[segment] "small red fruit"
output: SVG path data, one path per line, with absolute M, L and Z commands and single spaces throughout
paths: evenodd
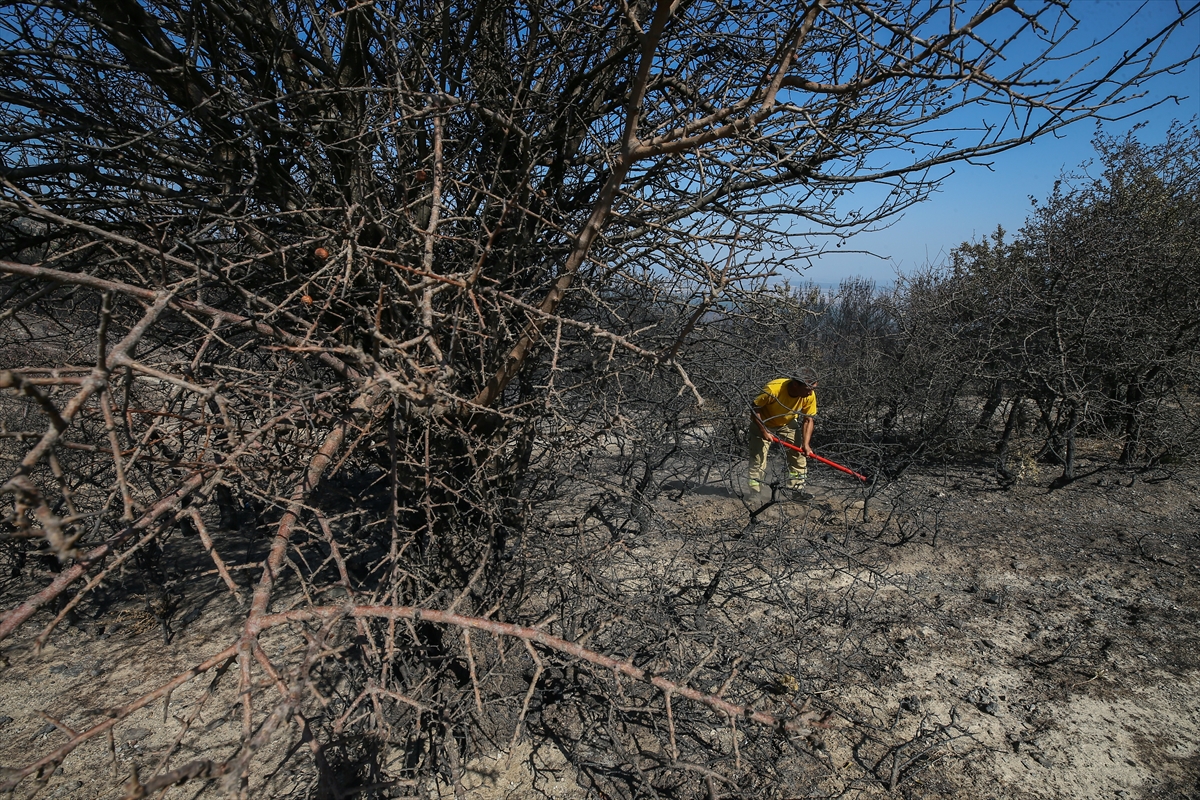
M 326 259 L 329 257 L 329 253 L 327 249 L 323 247 L 316 247 L 313 252 L 314 256 L 319 259 Z
M 306 294 L 301 297 L 301 301 L 306 305 L 310 305 L 313 303 L 313 299 L 310 295 Z

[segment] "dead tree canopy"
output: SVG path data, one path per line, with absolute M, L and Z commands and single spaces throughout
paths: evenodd
M 530 521 L 532 484 L 555 469 L 555 453 L 636 412 L 623 403 L 630 387 L 655 382 L 699 403 L 704 397 L 698 332 L 822 245 L 808 234 L 848 235 L 928 196 L 943 166 L 1004 151 L 1081 119 L 1128 113 L 1145 81 L 1177 65 L 1160 59 L 1161 45 L 1195 9 L 1098 69 L 1062 72 L 1058 54 L 1081 47 L 1070 10 L 1058 2 L 810 2 L 788 7 L 733 2 L 511 3 L 12 0 L 0 12 L 0 245 L 5 554 L 15 562 L 0 639 L 43 615 L 44 634 L 136 563 L 154 584 L 179 532 L 202 539 L 204 558 L 246 607 L 240 628 L 204 669 L 238 653 L 244 710 L 240 749 L 226 763 L 175 775 L 240 780 L 269 732 L 308 708 L 309 676 L 344 629 L 370 633 L 364 620 L 414 619 L 390 608 L 430 608 L 441 625 L 464 627 L 460 614 L 528 622 L 521 565 L 495 566 Z M 405 645 L 352 649 L 381 684 L 427 710 L 445 701 L 422 677 L 448 669 L 428 620 Z M 291 672 L 256 644 L 265 629 L 290 625 L 318 629 Z M 838 195 L 863 182 L 883 187 L 876 206 L 847 210 Z M 34 551 L 60 561 L 52 578 L 38 583 L 23 568 Z M 561 646 L 520 629 L 502 630 L 546 649 Z M 79 730 L 73 744 L 103 733 L 108 722 Z M 361 610 L 335 614 L 333 597 Z
M 1063 467 L 1062 481 L 1075 479 L 1075 445 L 1077 436 L 1108 437 L 1121 445 L 1109 451 L 1123 463 L 1141 465 L 1180 460 L 1193 450 L 1197 430 L 1194 395 L 1196 354 L 1200 346 L 1200 213 L 1200 129 L 1175 124 L 1161 143 L 1150 147 L 1132 138 L 1098 137 L 1095 174 L 1067 174 L 1037 206 L 1017 235 L 1007 242 L 1001 230 L 988 241 L 968 243 L 954 251 L 950 267 L 927 286 L 926 309 L 939 309 L 929 324 L 956 331 L 967 347 L 951 345 L 959 364 L 971 364 L 972 377 L 992 396 L 989 415 L 1003 402 L 1012 416 L 1026 403 L 1037 408 L 1038 428 L 1046 434 L 1038 456 Z

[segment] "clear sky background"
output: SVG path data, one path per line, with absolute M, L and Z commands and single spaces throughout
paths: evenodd
M 1098 129 L 1095 121 L 1084 121 L 1053 135 L 988 159 L 992 167 L 960 163 L 930 199 L 910 209 L 887 230 L 856 235 L 836 252 L 815 259 L 803 278 L 831 288 L 850 276 L 863 276 L 881 285 L 894 283 L 898 273 L 906 273 L 927 264 L 939 264 L 957 244 L 986 237 L 999 225 L 1014 233 L 1020 228 L 1031 209 L 1030 196 L 1042 199 L 1049 194 L 1056 179 L 1065 171 L 1077 173 L 1082 163 L 1096 157 L 1091 142 Z M 1142 88 L 1148 93 L 1139 106 L 1173 95 L 1178 97 L 1134 118 L 1099 125 L 1104 134 L 1121 135 L 1142 122 L 1136 136 L 1148 145 L 1160 142 L 1172 120 L 1200 122 L 1200 64 L 1193 62 L 1179 75 L 1161 75 Z M 1081 20 L 1080 30 L 1073 34 L 1078 45 L 1113 30 L 1115 17 L 1125 18 L 1144 4 L 1133 0 L 1074 0 L 1070 11 Z M 1175 0 L 1148 0 L 1121 43 L 1141 42 L 1179 15 Z M 1164 56 L 1178 61 L 1200 45 L 1200 19 L 1194 18 L 1174 34 Z M 1100 54 L 1119 55 L 1121 48 L 1110 45 Z M 1187 8 L 1194 0 L 1180 0 Z M 856 251 L 868 250 L 881 258 Z

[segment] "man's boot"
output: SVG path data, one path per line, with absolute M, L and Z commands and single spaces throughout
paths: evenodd
M 802 473 L 791 471 L 789 472 L 788 489 L 790 490 L 792 499 L 797 501 L 806 502 L 814 499 L 814 495 L 805 490 L 805 482 L 806 476 Z

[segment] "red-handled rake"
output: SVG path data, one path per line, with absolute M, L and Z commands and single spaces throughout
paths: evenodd
M 769 441 L 774 442 L 801 453 L 820 462 L 852 476 L 865 483 L 869 480 L 864 476 L 844 466 L 823 457 L 819 456 L 814 453 L 805 454 L 803 448 L 797 446 L 775 436 L 769 432 L 756 413 L 752 413 L 752 416 L 759 427 L 763 434 Z

